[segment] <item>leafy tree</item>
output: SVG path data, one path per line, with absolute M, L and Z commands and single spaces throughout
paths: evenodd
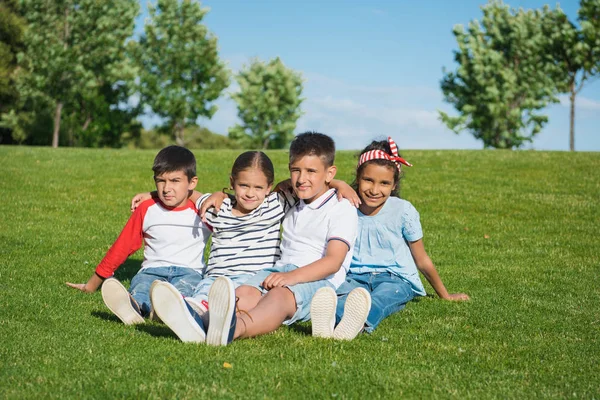
M 246 148 L 283 148 L 292 140 L 297 121 L 301 114 L 300 106 L 303 100 L 301 96 L 303 88 L 301 75 L 285 67 L 279 58 L 275 58 L 266 64 L 256 59 L 240 71 L 236 78 L 241 90 L 232 95 L 238 106 L 238 116 L 242 121 L 242 125 L 238 124 L 229 130 L 229 137 L 239 142 Z
M 218 57 L 216 37 L 212 36 L 201 22 L 208 10 L 202 8 L 198 2 L 190 0 L 159 0 L 156 7 L 149 6 L 150 21 L 145 24 L 145 33 L 140 39 L 136 54 L 140 67 L 140 91 L 143 104 L 148 104 L 154 113 L 166 119 L 178 144 L 185 145 L 184 130 L 186 124 L 194 123 L 199 116 L 211 118 L 218 108 L 211 104 L 229 84 L 229 73 L 224 64 Z
M 460 50 L 455 51 L 455 59 L 459 66 L 456 71 L 447 73 L 442 80 L 441 87 L 446 101 L 453 105 L 460 115 L 454 118 L 440 111 L 440 119 L 457 134 L 464 129 L 470 131 L 474 137 L 483 141 L 484 147 L 505 148 L 514 148 L 532 140 L 533 136 L 540 132 L 548 117 L 537 112 L 551 102 L 557 102 L 553 77 L 557 68 L 543 50 L 547 42 L 542 25 L 544 18 L 551 11 L 547 6 L 542 10 L 512 10 L 500 1 L 492 1 L 482 7 L 483 15 L 482 25 L 476 20 L 469 23 L 467 32 L 460 24 L 453 29 Z
M 21 50 L 22 46 L 23 33 L 25 26 L 24 21 L 18 12 L 18 7 L 17 0 L 1 0 L 0 3 L 0 113 L 7 111 L 17 101 L 17 93 L 13 75 L 17 65 L 17 53 Z M 11 131 L 0 132 L 0 143 L 4 142 L 2 137 Z
M 571 22 L 563 11 L 559 8 L 546 16 L 546 20 L 543 25 L 545 34 L 550 40 L 549 47 L 546 51 L 552 56 L 552 61 L 560 68 L 556 77 L 558 90 L 569 94 L 570 106 L 570 120 L 569 147 L 572 152 L 575 148 L 575 102 L 577 94 L 581 91 L 589 79 L 600 74 L 600 0 L 581 0 L 579 14 L 580 30 Z
M 22 141 L 27 137 L 24 127 L 29 122 L 40 119 L 36 114 L 51 111 L 53 119 L 52 147 L 58 147 L 63 114 L 68 121 L 71 139 L 76 125 L 79 132 L 84 132 L 91 126 L 100 109 L 105 113 L 118 108 L 116 103 L 109 104 L 103 95 L 107 88 L 114 89 L 135 78 L 135 70 L 128 61 L 125 51 L 125 42 L 133 33 L 134 19 L 138 11 L 138 2 L 134 0 L 114 0 L 99 2 L 95 0 L 22 0 L 23 13 L 29 26 L 24 37 L 25 50 L 20 55 L 17 85 L 20 96 L 20 107 L 4 116 L 4 123 L 12 124 Z

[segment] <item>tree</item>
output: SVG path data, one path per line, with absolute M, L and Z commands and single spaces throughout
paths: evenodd
M 482 7 L 483 15 L 482 25 L 476 20 L 470 23 L 467 31 L 460 25 L 453 29 L 460 50 L 455 51 L 455 60 L 459 65 L 458 69 L 445 75 L 441 84 L 445 100 L 454 106 L 460 115 L 454 118 L 440 111 L 440 119 L 457 134 L 464 129 L 470 131 L 474 137 L 483 141 L 484 147 L 505 148 L 515 148 L 532 141 L 533 136 L 540 132 L 548 117 L 537 112 L 551 102 L 557 102 L 553 77 L 557 69 L 543 49 L 547 42 L 542 26 L 543 18 L 552 11 L 547 7 L 542 10 L 512 10 L 501 2 L 494 0 Z
M 125 54 L 125 42 L 133 33 L 134 19 L 138 11 L 138 2 L 134 0 L 115 0 L 100 2 L 93 0 L 23 0 L 22 5 L 28 28 L 24 37 L 25 50 L 19 55 L 19 72 L 17 76 L 17 85 L 20 96 L 19 108 L 10 112 L 3 120 L 19 125 L 38 118 L 35 113 L 45 113 L 52 109 L 53 120 L 52 147 L 58 147 L 63 115 L 67 115 L 69 122 L 77 125 L 79 131 L 85 131 L 90 127 L 101 103 L 104 111 L 116 109 L 117 104 L 102 103 L 102 96 L 107 87 L 114 89 L 133 79 L 135 71 Z
M 23 45 L 22 41 L 25 26 L 23 18 L 18 14 L 18 5 L 16 0 L 1 0 L 0 3 L 0 114 L 7 111 L 14 105 L 18 98 L 14 78 L 14 72 L 17 67 L 17 55 Z M 0 143 L 3 142 L 2 137 L 2 133 L 0 133 Z
M 202 21 L 208 10 L 201 8 L 200 3 L 190 0 L 159 0 L 157 6 L 149 6 L 150 21 L 145 24 L 145 33 L 140 39 L 136 54 L 140 67 L 140 91 L 143 104 L 148 104 L 154 113 L 166 119 L 178 144 L 185 145 L 184 130 L 186 124 L 193 123 L 200 116 L 211 118 L 217 110 L 216 106 L 211 104 L 229 84 L 229 73 L 224 64 L 218 57 L 217 39 L 209 33 Z
M 600 74 L 600 0 L 582 0 L 580 4 L 579 19 L 581 29 L 577 28 L 560 8 L 547 15 L 544 25 L 544 33 L 550 40 L 546 50 L 552 57 L 552 61 L 560 68 L 556 77 L 557 87 L 560 92 L 569 93 L 570 107 L 570 117 L 569 146 L 571 151 L 575 151 L 575 102 L 577 94 L 581 91 L 590 78 Z
M 256 59 L 240 71 L 236 78 L 241 90 L 232 95 L 238 106 L 238 116 L 242 121 L 242 125 L 238 124 L 229 130 L 229 137 L 240 142 L 245 148 L 283 148 L 292 140 L 297 121 L 301 114 L 300 106 L 303 100 L 301 96 L 303 88 L 301 75 L 285 67 L 278 57 L 266 64 Z

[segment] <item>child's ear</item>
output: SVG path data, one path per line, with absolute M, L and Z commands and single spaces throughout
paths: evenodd
M 188 190 L 194 190 L 197 184 L 198 180 L 197 176 L 195 176 L 189 180 Z
M 232 190 L 234 186 L 234 180 L 233 176 L 230 175 L 230 188 L 228 189 Z
M 326 183 L 328 184 L 332 183 L 331 182 L 334 178 L 337 172 L 337 168 L 336 166 L 332 166 L 327 168 L 326 177 Z

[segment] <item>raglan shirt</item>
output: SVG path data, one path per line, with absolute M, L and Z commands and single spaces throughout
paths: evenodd
M 274 192 L 265 197 L 264 201 L 255 209 L 243 216 L 234 216 L 232 211 L 236 201 L 228 198 L 224 200 L 218 212 L 213 207 L 207 211 L 205 217 L 213 232 L 210 252 L 206 272 L 206 276 L 231 276 L 247 274 L 253 274 L 265 268 L 273 266 L 280 257 L 280 232 L 281 222 L 287 210 L 297 202 L 294 196 L 288 192 Z M 198 200 L 197 206 L 199 209 L 210 194 L 206 194 Z
M 132 254 L 144 244 L 144 258 L 141 269 L 171 266 L 193 268 L 202 274 L 204 268 L 203 255 L 204 247 L 211 232 L 201 220 L 193 202 L 189 200 L 182 206 L 175 208 L 165 207 L 159 200 L 151 199 L 141 203 L 133 213 L 119 236 L 96 269 L 96 273 L 103 278 L 111 277 L 119 266 Z

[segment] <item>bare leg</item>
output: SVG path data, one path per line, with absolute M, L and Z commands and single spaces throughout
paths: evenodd
M 254 308 L 262 298 L 262 294 L 259 289 L 252 286 L 242 285 L 236 289 L 235 294 L 238 300 L 236 305 L 238 310 L 248 311 Z
M 264 296 L 260 300 L 254 309 L 248 310 L 248 314 L 242 313 L 237 313 L 238 321 L 233 339 L 251 337 L 272 332 L 276 330 L 285 320 L 291 318 L 296 311 L 296 304 L 294 295 L 288 288 L 282 287 L 277 287 L 272 289 Z

